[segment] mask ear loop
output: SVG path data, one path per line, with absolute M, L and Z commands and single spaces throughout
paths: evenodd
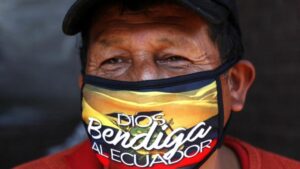
M 217 83 L 217 93 L 218 105 L 218 110 L 220 115 L 219 116 L 219 125 L 218 140 L 217 148 L 219 149 L 223 145 L 224 139 L 228 130 L 229 127 L 232 120 L 232 114 L 230 114 L 227 122 L 225 126 L 224 123 L 224 112 L 223 95 L 221 79 L 221 76 L 220 76 L 216 79 Z
M 223 144 L 224 136 L 224 110 L 223 97 L 223 93 L 221 80 L 221 76 L 220 76 L 216 79 L 217 85 L 217 92 L 218 108 L 219 115 L 218 124 L 219 128 L 218 129 L 218 142 L 216 146 L 217 148 L 221 148 L 222 144 Z

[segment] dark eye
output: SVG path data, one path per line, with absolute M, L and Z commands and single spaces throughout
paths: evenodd
M 172 56 L 168 56 L 160 58 L 157 61 L 157 63 L 163 65 L 170 67 L 177 68 L 182 68 L 188 66 L 191 62 L 190 60 L 185 57 L 177 55 L 170 55 Z
M 130 60 L 125 58 L 119 57 L 116 57 L 112 58 L 105 60 L 101 63 L 100 68 L 105 71 L 112 71 L 121 70 L 125 68 L 129 65 L 130 61 Z
M 118 64 L 124 62 L 124 59 L 120 58 L 110 58 L 112 59 L 108 59 L 103 62 L 102 65 L 109 64 Z
M 183 61 L 187 61 L 187 59 L 181 56 L 178 56 L 174 55 L 176 56 L 171 56 L 166 58 L 165 61 L 170 62 Z

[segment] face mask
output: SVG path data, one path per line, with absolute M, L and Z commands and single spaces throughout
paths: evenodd
M 167 79 L 143 81 L 139 82 L 129 82 L 109 80 L 91 76 L 85 76 L 82 103 L 82 116 L 91 142 L 92 148 L 95 152 L 97 157 L 104 168 L 121 169 L 154 168 L 152 169 L 184 169 L 197 168 L 203 164 L 216 149 L 222 144 L 223 130 L 223 111 L 220 75 L 226 71 L 233 63 L 226 64 L 213 71 L 201 72 Z

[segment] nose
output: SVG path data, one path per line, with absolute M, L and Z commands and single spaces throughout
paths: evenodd
M 159 67 L 156 63 L 155 58 L 155 54 L 157 49 L 155 45 L 153 45 L 156 41 L 158 35 L 156 31 L 152 30 L 146 30 L 142 29 L 144 30 L 135 30 L 137 31 L 131 33 L 129 38 L 128 36 L 127 41 L 130 42 L 132 59 L 133 61 L 129 74 L 130 80 L 134 81 L 138 81 L 153 80 L 158 79 L 162 77 L 160 70 L 159 72 Z
M 161 78 L 161 76 L 158 69 L 159 69 L 156 64 L 153 60 L 152 57 L 147 56 L 143 58 L 145 59 L 140 59 L 134 63 L 133 67 L 130 73 L 131 74 L 130 76 L 132 81 L 138 81 L 153 80 Z

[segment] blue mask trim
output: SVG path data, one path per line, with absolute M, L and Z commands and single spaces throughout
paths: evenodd
M 210 79 L 208 80 L 196 81 L 191 83 L 174 85 L 170 86 L 163 86 L 160 88 L 152 88 L 154 89 L 146 88 L 142 88 L 136 89 L 133 91 L 142 92 L 160 92 L 177 93 L 190 91 L 201 88 L 210 84 L 216 80 L 214 79 Z M 111 90 L 121 90 L 123 89 L 109 88 L 107 86 L 99 85 L 97 84 L 101 83 L 98 79 L 98 77 L 87 76 L 85 79 L 85 83 L 88 84 L 104 88 Z M 122 87 L 121 83 L 120 86 L 121 87 Z M 123 87 L 126 88 L 128 87 Z M 123 90 L 125 90 L 124 88 Z

